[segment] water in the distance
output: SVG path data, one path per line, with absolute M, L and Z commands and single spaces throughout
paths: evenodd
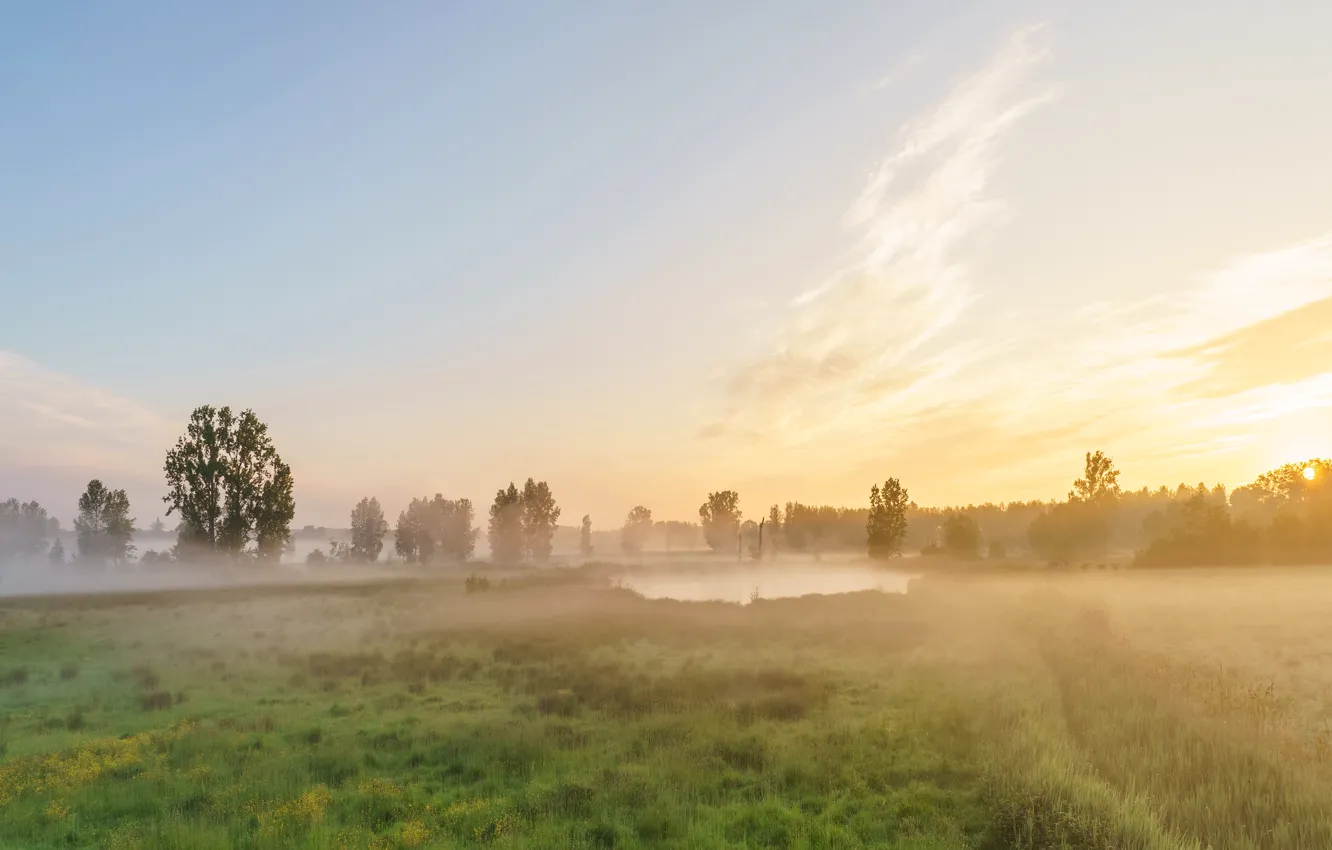
M 737 568 L 712 571 L 648 572 L 625 575 L 617 582 L 647 598 L 667 598 L 685 601 L 719 601 L 747 603 L 757 596 L 768 599 L 816 594 L 832 594 L 870 590 L 904 594 L 912 575 L 902 572 L 851 566 L 816 565 L 811 567 Z

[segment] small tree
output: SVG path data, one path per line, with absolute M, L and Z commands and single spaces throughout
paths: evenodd
M 626 554 L 638 554 L 643 548 L 652 530 L 653 524 L 651 510 L 640 505 L 633 508 L 628 514 L 622 530 L 622 548 Z
M 376 497 L 366 497 L 359 501 L 350 514 L 351 539 L 351 559 L 363 563 L 373 562 L 377 560 L 383 548 L 383 541 L 390 527 Z
M 592 540 L 592 531 L 590 515 L 583 515 L 580 531 L 580 553 L 584 559 L 592 557 L 594 550 Z
M 48 563 L 54 566 L 59 566 L 65 564 L 65 554 L 63 545 L 59 538 L 56 538 L 51 545 L 48 555 Z
M 882 486 L 872 485 L 870 495 L 870 511 L 867 523 L 868 552 L 871 558 L 884 559 L 899 555 L 907 532 L 906 514 L 910 503 L 908 493 L 896 478 L 888 478 Z
M 552 551 L 552 541 L 561 512 L 546 481 L 537 482 L 530 478 L 526 482 L 521 496 L 523 537 L 526 554 L 539 564 L 549 561 Z
M 507 489 L 498 490 L 491 507 L 487 534 L 491 552 L 492 561 L 499 563 L 516 563 L 523 559 L 525 546 L 524 511 L 522 495 L 511 481 Z
M 152 533 L 159 534 L 165 532 L 165 525 L 160 517 L 154 520 L 149 529 Z
M 738 501 L 738 493 L 733 490 L 708 493 L 707 501 L 699 508 L 699 514 L 706 542 L 713 551 L 730 552 L 737 544 L 737 536 L 742 516 Z
M 104 564 L 108 561 L 118 565 L 123 563 L 133 554 L 133 518 L 129 516 L 130 505 L 125 490 L 110 490 L 98 479 L 90 481 L 78 502 L 79 513 L 74 523 L 77 536 L 80 559 L 89 563 Z
M 770 508 L 766 522 L 764 545 L 772 557 L 776 558 L 779 548 L 784 545 L 782 511 L 779 505 L 773 504 Z

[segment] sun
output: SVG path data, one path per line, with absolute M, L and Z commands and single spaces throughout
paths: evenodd
M 1316 473 L 1315 469 L 1311 466 L 1303 468 L 1303 477 L 1307 480 L 1312 481 L 1315 477 Z

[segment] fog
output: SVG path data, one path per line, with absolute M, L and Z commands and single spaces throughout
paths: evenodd
M 613 579 L 617 584 L 650 599 L 668 598 L 684 601 L 720 601 L 746 604 L 757 597 L 766 599 L 796 597 L 814 594 L 833 594 L 872 590 L 904 594 L 913 575 L 905 571 L 878 569 L 865 566 L 837 565 L 809 562 L 760 567 L 736 566 L 721 570 L 713 569 L 657 570 L 622 573 Z
M 283 563 L 272 565 L 240 565 L 233 567 L 188 563 L 139 567 L 134 565 L 118 568 L 92 569 L 76 564 L 54 567 L 42 564 L 11 563 L 0 565 L 0 597 L 164 591 L 175 590 L 301 584 L 318 585 L 378 581 L 398 575 L 404 571 L 385 566 L 367 568 L 333 565 L 315 567 L 294 563 Z

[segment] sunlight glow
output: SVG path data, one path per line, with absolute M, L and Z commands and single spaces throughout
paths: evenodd
M 1316 472 L 1314 468 L 1312 466 L 1306 467 L 1303 471 L 1303 477 L 1307 480 L 1311 481 L 1315 478 Z

